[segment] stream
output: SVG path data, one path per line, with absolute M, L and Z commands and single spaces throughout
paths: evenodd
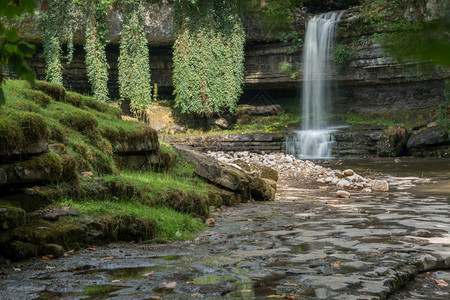
M 194 240 L 167 244 L 123 243 L 76 251 L 70 256 L 53 260 L 35 259 L 6 266 L 0 270 L 0 299 L 218 299 L 412 299 L 450 299 L 450 161 L 441 159 L 402 159 L 344 160 L 341 165 L 332 167 L 343 169 L 350 167 L 361 175 L 381 177 L 390 183 L 390 192 L 365 194 L 353 191 L 350 199 L 336 198 L 335 193 L 326 187 L 313 188 L 291 185 L 295 178 L 284 178 L 279 181 L 276 200 L 271 202 L 252 202 L 218 209 L 214 212 L 215 226 L 201 233 Z

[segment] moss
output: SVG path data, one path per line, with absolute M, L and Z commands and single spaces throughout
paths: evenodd
M 25 138 L 22 130 L 20 125 L 15 121 L 8 118 L 0 118 L 0 153 L 6 155 L 12 155 L 16 151 L 22 148 L 25 142 Z
M 251 197 L 256 200 L 259 201 L 270 201 L 274 199 L 275 197 L 275 190 L 268 183 L 268 182 L 261 178 L 255 177 L 250 182 L 250 189 Z
M 6 230 L 15 228 L 21 226 L 26 223 L 25 222 L 25 218 L 26 212 L 22 209 L 14 206 L 2 204 L 0 204 L 0 230 Z
M 37 247 L 39 254 L 43 254 L 46 244 L 57 244 L 62 246 L 66 249 L 75 249 L 79 248 L 85 244 L 87 229 L 84 225 L 77 220 L 65 217 L 67 218 L 61 218 L 57 221 L 36 220 L 16 229 L 14 233 L 16 238 L 24 242 L 32 243 Z
M 52 151 L 51 152 L 40 155 L 29 160 L 24 161 L 17 163 L 17 167 L 22 167 L 29 170 L 42 170 L 44 169 L 48 170 L 49 177 L 48 179 L 52 182 L 61 180 L 63 172 L 62 160 L 60 156 Z
M 37 246 L 31 243 L 16 240 L 9 243 L 3 246 L 1 251 L 4 256 L 9 259 L 16 261 L 23 259 L 27 259 L 38 255 L 39 251 Z
M 67 93 L 66 91 L 66 103 L 70 104 L 73 106 L 77 107 L 81 107 L 82 103 L 82 96 L 79 94 L 72 92 L 68 91 Z
M 0 152 L 9 155 L 16 153 L 21 153 L 25 151 L 26 145 L 44 140 L 44 141 L 48 140 L 50 134 L 47 123 L 41 115 L 30 112 L 11 111 L 7 116 L 3 116 L 0 120 Z
M 9 109 L 10 108 L 14 110 L 18 110 L 20 111 L 29 112 L 38 113 L 40 110 L 39 106 L 36 104 L 30 101 L 22 100 L 18 100 L 13 103 L 9 105 Z
M 207 195 L 202 195 L 195 193 L 191 191 L 186 192 L 179 190 L 171 190 L 166 193 L 160 204 L 176 210 L 196 216 L 207 217 L 209 216 L 209 200 Z
M 62 180 L 68 182 L 72 181 L 76 181 L 78 178 L 77 166 L 77 162 L 75 158 L 72 155 L 68 154 L 63 154 L 61 155 L 62 163 Z
M 41 91 L 45 93 L 51 97 L 56 101 L 61 102 L 66 102 L 66 92 L 65 88 L 59 85 L 50 83 L 43 81 L 36 81 L 32 86 L 33 89 Z
M 52 99 L 50 96 L 45 93 L 41 91 L 35 90 L 31 90 L 27 89 L 22 91 L 24 98 L 28 99 L 36 103 L 42 107 L 47 107 L 50 103 Z
M 98 101 L 91 97 L 83 96 L 82 99 L 82 105 L 86 107 L 91 108 L 99 112 L 107 113 L 111 115 L 115 116 L 116 119 L 120 119 L 122 113 L 120 108 Z
M 58 118 L 62 124 L 80 132 L 85 133 L 94 132 L 94 131 L 98 125 L 97 119 L 95 117 L 92 113 L 87 112 L 80 110 L 72 110 L 74 111 L 66 112 L 62 113 Z
M 155 220 L 144 219 L 133 216 L 123 216 L 115 219 L 116 226 L 115 231 L 117 235 L 117 240 L 129 241 L 133 241 L 146 240 L 154 238 L 156 234 L 156 230 L 157 224 Z

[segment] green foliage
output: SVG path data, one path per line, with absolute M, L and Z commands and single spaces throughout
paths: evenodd
M 239 8 L 238 1 L 214 0 L 210 1 L 199 0 L 194 3 L 177 0 L 175 4 L 175 32 L 173 81 L 176 107 L 180 109 L 182 113 L 193 113 L 204 115 L 229 111 L 234 112 L 236 104 L 242 92 L 244 69 L 244 53 L 245 33 Z
M 336 66 L 336 73 L 339 74 L 347 65 L 352 55 L 352 52 L 346 45 L 340 44 L 335 47 L 334 54 L 334 59 Z
M 84 48 L 86 52 L 85 60 L 88 79 L 90 83 L 94 98 L 104 102 L 109 99 L 107 81 L 108 83 L 108 72 L 109 66 L 107 60 L 105 48 L 107 44 L 106 35 L 107 32 L 105 19 L 107 8 L 106 4 L 101 1 L 92 0 L 87 10 L 86 35 L 86 42 Z
M 122 98 L 130 100 L 130 107 L 132 111 L 140 117 L 144 117 L 145 109 L 151 102 L 151 91 L 150 76 L 149 55 L 145 27 L 145 13 L 143 0 L 122 0 L 123 14 L 123 24 L 122 37 L 120 41 L 120 53 L 118 65 L 119 73 L 119 91 Z
M 371 27 L 375 28 L 380 33 L 374 34 L 374 40 L 379 43 L 393 56 L 399 60 L 410 58 L 421 60 L 432 60 L 437 64 L 446 65 L 450 65 L 450 40 L 447 35 L 450 30 L 450 5 L 445 3 L 441 4 L 443 10 L 442 17 L 431 22 L 426 22 L 420 16 L 416 16 L 416 20 L 406 20 L 403 15 L 408 7 L 420 7 L 424 4 L 420 0 L 408 1 L 394 0 L 396 1 L 379 0 L 375 1 L 366 1 L 363 5 L 362 15 Z
M 295 16 L 295 8 L 301 7 L 303 0 L 267 0 L 263 1 L 255 0 L 249 0 L 247 1 L 240 1 L 245 3 L 247 10 L 250 14 L 255 15 L 257 20 L 260 24 L 265 32 L 270 34 L 274 34 L 281 31 L 287 31 L 292 30 Z
M 298 78 L 299 74 L 299 72 L 297 68 L 291 63 L 287 62 L 280 62 L 278 66 L 278 68 L 280 72 L 288 74 L 288 75 L 291 79 L 295 79 Z
M 26 13 L 32 14 L 36 5 L 35 1 L 31 0 L 14 1 L 6 0 L 0 0 L 0 70 L 3 66 L 7 66 L 9 70 L 13 72 L 20 77 L 30 82 L 34 82 L 34 74 L 28 67 L 25 58 L 29 58 L 33 55 L 35 50 L 34 46 L 19 40 L 15 27 L 5 26 L 4 20 L 9 20 L 17 18 Z M 5 103 L 5 97 L 3 91 L 2 85 L 4 81 L 3 72 L 0 72 L 0 106 Z
M 46 79 L 50 82 L 63 86 L 63 69 L 62 62 L 64 59 L 69 63 L 71 62 L 73 55 L 73 34 L 75 18 L 75 6 L 73 1 L 69 0 L 48 0 L 48 10 L 42 12 L 42 24 L 44 31 L 44 35 L 43 44 L 46 63 Z M 63 56 L 62 44 L 67 43 L 67 54 Z
M 290 55 L 300 50 L 303 46 L 303 40 L 296 31 L 292 31 L 288 32 L 283 32 L 279 33 L 278 37 L 282 43 L 290 45 L 286 51 L 286 54 Z
M 437 121 L 438 124 L 446 128 L 450 131 L 450 120 L 449 116 L 450 106 L 450 82 L 449 80 L 446 84 L 444 92 L 446 101 L 447 102 L 439 105 Z

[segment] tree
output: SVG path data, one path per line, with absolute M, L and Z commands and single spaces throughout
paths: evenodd
M 11 20 L 19 17 L 25 13 L 33 14 L 36 3 L 32 0 L 13 1 L 5 0 L 0 0 L 0 105 L 5 104 L 5 99 L 2 88 L 2 85 L 4 81 L 3 72 L 3 68 L 6 66 L 9 70 L 13 72 L 18 76 L 28 81 L 33 82 L 34 80 L 34 74 L 28 67 L 25 58 L 29 58 L 33 55 L 35 50 L 34 46 L 19 40 L 19 38 L 15 28 L 4 23 L 4 20 Z

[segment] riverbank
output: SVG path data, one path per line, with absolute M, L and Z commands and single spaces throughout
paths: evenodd
M 437 174 L 430 168 L 421 169 L 425 161 L 414 159 L 407 161 L 399 172 L 391 173 L 385 167 L 396 162 L 381 160 L 382 169 L 377 168 L 379 161 L 359 163 L 343 160 L 342 170 L 355 163 L 355 170 L 365 176 L 376 173 L 378 179 L 387 180 L 391 188 L 389 192 L 379 192 L 339 199 L 327 190 L 304 187 L 300 188 L 287 185 L 296 178 L 279 179 L 276 201 L 269 202 L 244 203 L 228 208 L 224 207 L 214 212 L 215 226 L 199 234 L 195 239 L 166 244 L 125 243 L 76 251 L 71 256 L 51 261 L 39 259 L 13 264 L 2 269 L 0 287 L 6 296 L 12 295 L 16 298 L 63 297 L 120 297 L 178 299 L 201 297 L 239 299 L 243 298 L 256 299 L 278 298 L 295 299 L 384 299 L 413 278 L 417 273 L 448 268 L 450 223 L 448 185 L 450 181 L 448 166 L 437 160 L 429 164 L 441 166 Z M 439 299 L 447 290 L 433 281 L 433 285 L 414 294 L 419 299 Z M 392 183 L 406 180 L 410 183 L 400 186 Z

